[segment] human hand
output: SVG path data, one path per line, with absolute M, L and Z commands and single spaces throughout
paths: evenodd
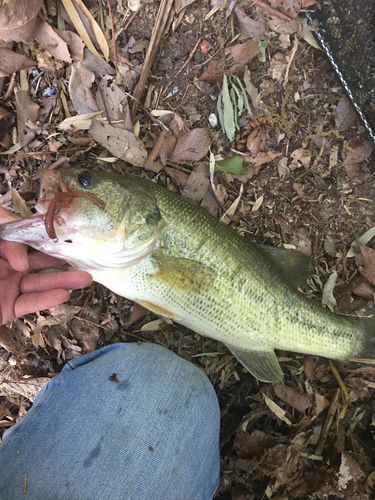
M 17 243 L 0 240 L 0 326 L 22 315 L 50 308 L 67 301 L 70 296 L 68 290 L 82 288 L 92 283 L 92 277 L 89 273 L 82 271 L 55 272 L 40 274 L 31 272 L 59 266 L 65 263 L 59 259 L 34 251 L 27 253 L 27 246 Z M 0 224 L 19 219 L 19 218 L 0 206 Z

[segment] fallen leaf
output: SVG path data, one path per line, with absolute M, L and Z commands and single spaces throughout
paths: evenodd
M 58 34 L 61 39 L 65 41 L 69 49 L 70 54 L 73 61 L 83 61 L 83 53 L 85 45 L 81 38 L 75 33 L 71 31 L 55 29 L 56 33 Z
M 193 3 L 196 0 L 176 0 L 175 2 L 175 6 L 174 6 L 176 14 L 178 14 L 185 8 L 189 5 Z
M 213 194 L 211 190 L 207 190 L 200 204 L 201 207 L 203 208 L 216 218 L 218 217 L 220 207 L 218 202 L 216 198 Z
M 166 165 L 167 161 L 175 147 L 177 141 L 173 135 L 167 130 L 163 130 L 159 136 L 157 140 L 144 165 L 145 169 L 150 170 L 156 173 L 160 172 Z
M 259 43 L 249 39 L 245 43 L 232 46 L 228 48 L 224 51 L 227 58 L 227 62 L 231 74 L 237 74 L 245 69 L 246 64 L 247 64 L 260 53 Z
M 311 240 L 308 236 L 306 230 L 303 228 L 299 228 L 296 234 L 292 238 L 291 243 L 296 246 L 296 249 L 309 256 L 311 256 L 312 252 L 312 244 Z
M 301 9 L 301 0 L 272 0 L 272 5 L 274 5 L 279 8 L 281 12 L 283 12 L 288 16 L 291 18 L 296 18 L 298 15 Z
M 141 331 L 156 331 L 160 330 L 162 325 L 165 323 L 164 320 L 160 319 L 158 319 L 147 323 L 141 327 Z
M 244 173 L 243 162 L 243 157 L 238 156 L 235 156 L 221 160 L 215 161 L 215 167 L 216 165 L 215 171 L 218 172 L 224 172 L 232 174 L 240 174 Z
M 364 267 L 362 271 L 361 272 L 365 278 L 369 280 L 371 283 L 375 284 L 375 250 L 366 246 L 362 245 L 360 245 L 361 254 L 362 254 L 364 262 Z
M 288 425 L 292 425 L 292 423 L 286 416 L 286 411 L 285 411 L 266 395 L 263 393 L 262 395 L 266 404 L 271 411 L 273 413 L 281 420 L 288 424 Z
M 177 162 L 188 161 L 198 161 L 204 157 L 208 153 L 211 142 L 208 128 L 198 128 L 190 131 L 179 138 L 174 149 L 170 159 Z
M 0 140 L 1 142 L 12 127 L 15 121 L 15 116 L 6 109 L 0 106 Z M 1 59 L 1 54 L 0 57 Z
M 360 163 L 370 157 L 375 147 L 374 143 L 361 137 L 356 136 L 350 139 L 344 146 L 343 153 L 343 157 L 344 159 L 343 166 L 355 163 Z
M 350 129 L 357 119 L 357 116 L 348 99 L 345 94 L 339 101 L 334 112 L 335 123 L 336 127 L 339 132 L 344 131 Z
M 94 118 L 90 128 L 90 132 L 94 140 L 100 144 L 118 158 L 120 158 L 136 166 L 143 166 L 147 156 L 147 152 L 142 144 L 142 148 L 140 143 L 133 133 L 123 129 L 116 128 L 108 123 L 102 123 Z
M 82 62 L 72 63 L 71 69 L 71 73 L 69 81 L 69 92 L 74 107 L 78 114 L 85 114 L 100 111 L 91 91 L 91 87 L 95 79 L 94 73 L 87 68 Z
M 105 110 L 105 115 L 108 120 L 112 122 L 116 122 L 116 128 L 128 128 L 125 124 L 129 116 L 129 110 L 127 104 L 127 97 L 124 91 L 113 82 L 111 77 L 102 76 L 101 78 L 97 78 L 96 82 L 98 87 L 96 94 L 96 102 L 100 110 Z
M 271 150 L 267 152 L 260 152 L 257 154 L 253 156 L 247 156 L 246 158 L 246 162 L 248 162 L 251 166 L 260 168 L 263 165 L 272 161 L 276 158 L 282 155 L 281 154 L 281 153 L 277 151 L 273 151 Z
M 0 77 L 6 76 L 10 76 L 12 73 L 16 73 L 22 69 L 29 68 L 36 66 L 36 62 L 29 58 L 12 50 L 0 48 Z
M 97 111 L 97 112 L 82 114 L 74 116 L 67 118 L 60 123 L 58 127 L 59 130 L 68 130 L 73 127 L 73 128 L 81 130 L 87 130 L 90 128 L 93 118 L 104 113 L 101 111 Z
M 4 393 L 18 394 L 33 402 L 38 392 L 51 380 L 46 377 L 40 377 L 38 378 L 33 378 L 22 381 L 15 382 L 11 381 L 5 381 L 0 384 L 0 390 Z
M 34 102 L 26 91 L 19 90 L 16 94 L 17 120 L 18 142 L 21 147 L 23 147 L 30 143 L 34 138 L 36 134 L 35 130 L 28 127 L 26 124 L 29 121 L 34 124 L 37 122 L 39 114 L 39 108 L 38 104 Z
M 8 0 L 7 2 L 3 2 L 0 8 L 0 39 L 6 42 L 19 42 L 30 43 L 32 40 L 37 15 L 43 3 L 43 0 Z
M 311 159 L 311 153 L 307 150 L 303 148 L 299 148 L 295 150 L 289 155 L 292 160 L 290 164 L 288 166 L 291 171 L 301 167 L 301 165 L 306 169 L 310 168 Z
M 241 38 L 245 39 L 249 38 L 255 40 L 259 39 L 260 36 L 265 33 L 266 28 L 264 19 L 262 17 L 258 17 L 254 19 L 246 15 L 244 11 L 237 4 L 234 9 L 234 11 L 241 27 Z
M 350 481 L 357 482 L 362 479 L 364 480 L 366 477 L 363 470 L 352 456 L 345 452 L 343 452 L 341 456 L 341 463 L 339 471 L 338 485 L 340 489 L 346 489 Z
M 198 203 L 202 200 L 206 193 L 210 183 L 206 169 L 203 165 L 199 165 L 190 175 L 182 192 L 182 196 L 191 200 Z
M 222 67 L 218 67 L 218 61 L 212 60 L 211 60 L 208 65 L 207 69 L 200 78 L 200 80 L 208 81 L 214 83 L 221 83 L 223 80 L 224 73 L 224 69 Z
M 286 57 L 283 53 L 279 52 L 277 52 L 272 58 L 270 68 L 268 69 L 268 73 L 272 79 L 277 80 L 275 81 L 280 82 L 283 78 L 286 71 L 288 62 Z
M 101 58 L 92 41 L 87 31 L 85 24 L 90 26 L 90 28 L 94 30 L 97 40 L 101 45 L 102 50 L 104 49 L 103 54 L 108 61 L 109 53 L 108 45 L 100 28 L 88 10 L 80 0 L 70 0 L 61 0 L 73 25 L 89 50 L 98 57 Z M 81 15 L 79 15 L 76 9 L 78 9 Z
M 277 444 L 277 440 L 275 437 L 268 434 L 260 430 L 255 429 L 250 433 L 246 432 L 242 430 L 237 431 L 235 437 L 233 445 L 234 450 L 240 458 L 252 458 L 263 455 L 265 451 Z
M 56 59 L 69 63 L 71 63 L 71 59 L 67 44 L 53 29 L 48 23 L 40 18 L 37 19 L 34 32 L 34 36 L 39 43 L 44 46 L 43 48 L 51 55 Z
M 73 318 L 70 324 L 70 328 L 73 333 L 75 338 L 84 345 L 86 352 L 92 352 L 96 349 L 99 339 L 99 327 L 91 322 L 89 323 L 84 321 L 84 319 Z
M 281 400 L 290 405 L 302 413 L 304 413 L 311 405 L 311 399 L 308 395 L 302 394 L 293 388 L 283 384 L 276 384 L 274 387 L 275 393 Z

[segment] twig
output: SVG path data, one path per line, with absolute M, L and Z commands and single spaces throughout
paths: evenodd
M 269 12 L 269 14 L 279 19 L 284 21 L 289 22 L 292 20 L 290 17 L 276 9 L 272 7 L 267 3 L 262 0 L 255 0 L 253 4 L 254 5 L 263 8 Z
M 162 0 L 160 5 L 156 22 L 152 34 L 149 46 L 146 55 L 141 74 L 138 83 L 133 92 L 134 102 L 131 115 L 132 115 L 133 120 L 135 115 L 139 101 L 144 89 L 145 84 L 150 72 L 152 64 L 154 60 L 159 43 L 164 32 L 169 15 L 173 0 Z
M 345 400 L 347 403 L 351 399 L 347 388 L 340 375 L 333 361 L 334 360 L 329 359 L 329 362 L 331 370 L 338 383 L 341 390 L 343 394 Z
M 185 62 L 178 72 L 175 74 L 173 78 L 176 78 L 186 66 L 191 60 L 193 56 L 196 51 L 201 40 L 201 38 L 199 38 L 190 54 Z
M 124 28 L 125 32 L 135 17 L 146 4 L 146 2 L 142 2 L 140 6 L 132 15 L 126 24 Z
M 115 34 L 113 18 L 111 9 L 110 2 L 111 1 L 107 0 L 107 3 L 109 11 L 111 23 L 112 35 L 113 52 L 114 52 L 113 58 L 115 66 L 116 74 L 118 73 L 117 60 L 116 47 L 115 38 Z

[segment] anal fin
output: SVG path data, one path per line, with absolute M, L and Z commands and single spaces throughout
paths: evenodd
M 265 382 L 282 382 L 283 378 L 283 373 L 274 351 L 254 351 L 242 349 L 225 344 L 230 351 L 243 366 L 254 376 L 259 380 Z

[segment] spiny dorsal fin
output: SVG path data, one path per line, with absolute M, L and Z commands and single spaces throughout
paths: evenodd
M 283 373 L 274 351 L 253 351 L 242 349 L 225 344 L 230 351 L 247 370 L 259 380 L 265 382 L 282 382 L 283 378 Z

